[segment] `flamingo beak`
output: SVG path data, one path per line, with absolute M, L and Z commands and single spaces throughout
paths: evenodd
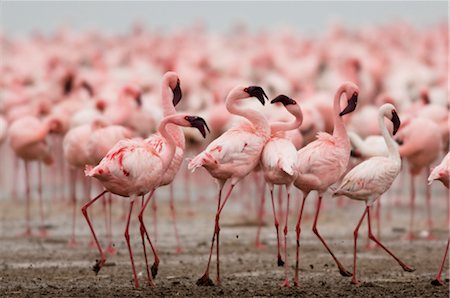
M 278 103 L 276 102 L 281 102 L 284 106 L 291 105 L 295 105 L 296 103 L 293 99 L 288 97 L 289 96 L 283 95 L 279 95 L 271 101 L 271 104 Z
M 255 97 L 260 101 L 262 105 L 265 105 L 265 100 L 267 99 L 268 101 L 268 97 L 262 88 L 258 86 L 250 86 L 244 89 L 244 91 L 251 97 Z
M 92 87 L 88 82 L 84 81 L 81 83 L 81 87 L 83 87 L 88 93 L 90 97 L 93 97 L 94 95 L 94 91 Z
M 136 102 L 139 107 L 143 106 L 142 105 L 142 101 L 141 92 L 138 92 L 135 97 Z
M 180 86 L 180 81 L 178 78 L 176 87 L 173 90 L 172 88 L 173 96 L 173 106 L 176 106 L 180 101 L 182 97 L 182 92 Z
M 186 116 L 185 118 L 191 125 L 193 127 L 197 128 L 200 132 L 205 139 L 206 137 L 206 129 L 210 134 L 210 130 L 206 122 L 203 118 L 196 116 Z
M 348 104 L 346 108 L 339 114 L 339 116 L 343 116 L 344 115 L 352 112 L 356 109 L 357 103 L 358 93 L 354 92 L 351 98 L 351 99 L 348 100 Z
M 391 120 L 393 124 L 393 134 L 394 136 L 397 132 L 401 124 L 401 122 L 398 116 L 398 115 L 394 109 L 392 112 L 392 118 Z

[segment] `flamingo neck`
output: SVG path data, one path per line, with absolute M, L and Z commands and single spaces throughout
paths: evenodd
M 244 117 L 253 125 L 256 130 L 260 131 L 268 137 L 270 134 L 270 128 L 267 120 L 261 112 L 251 109 L 245 108 L 238 106 L 237 102 L 239 98 L 238 98 L 232 96 L 227 98 L 226 103 L 226 107 L 228 111 L 232 114 Z
M 381 109 L 379 112 L 378 117 L 378 122 L 380 130 L 388 149 L 388 157 L 397 161 L 400 162 L 400 155 L 397 144 L 396 143 L 393 138 L 390 134 L 387 128 L 386 124 L 384 120 L 384 115 L 386 111 L 385 109 Z
M 168 125 L 175 125 L 174 121 L 177 116 L 178 115 L 172 115 L 164 118 L 160 123 L 158 131 L 161 136 L 166 140 L 167 144 L 166 148 L 168 149 L 162 152 L 161 157 L 164 172 L 167 169 L 171 162 L 175 154 L 176 150 L 176 142 L 173 136 L 168 130 Z
M 164 78 L 162 82 L 161 89 L 162 102 L 163 112 L 165 117 L 176 114 L 176 110 L 173 104 L 173 95 L 167 78 Z M 168 130 L 174 138 L 177 146 L 184 150 L 185 148 L 185 139 L 184 134 L 182 130 L 179 126 L 173 125 L 169 125 Z
M 342 118 L 343 117 L 339 115 L 341 107 L 340 106 L 340 99 L 343 93 L 345 93 L 345 86 L 341 86 L 337 91 L 334 98 L 333 108 L 334 114 L 334 123 L 333 136 L 339 138 L 344 142 L 350 146 L 350 144 L 344 123 Z
M 292 115 L 296 118 L 295 119 L 290 121 L 291 122 L 275 122 L 271 124 L 270 125 L 271 132 L 272 134 L 277 132 L 284 131 L 288 131 L 292 130 L 297 129 L 299 128 L 303 121 L 303 115 L 300 108 L 296 108 L 294 109 L 287 109 L 291 115 Z

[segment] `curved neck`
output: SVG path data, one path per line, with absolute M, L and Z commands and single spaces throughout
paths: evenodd
M 168 79 L 164 78 L 161 85 L 161 93 L 162 101 L 163 113 L 165 117 L 176 114 L 176 110 L 173 104 L 173 94 L 169 85 Z M 174 138 L 177 146 L 184 150 L 185 148 L 185 139 L 184 134 L 181 128 L 177 126 L 173 125 L 169 125 L 168 130 Z
M 360 151 L 364 151 L 365 147 L 365 144 L 363 140 L 358 134 L 354 133 L 349 133 L 348 135 L 351 143 L 356 149 Z
M 381 132 L 388 149 L 388 154 L 389 158 L 396 159 L 400 162 L 400 154 L 398 150 L 397 145 L 393 138 L 390 134 L 387 128 L 386 124 L 384 120 L 384 110 L 380 110 L 378 117 L 378 121 Z
M 340 104 L 340 99 L 343 93 L 345 93 L 345 86 L 341 86 L 337 91 L 334 98 L 333 108 L 334 116 L 334 123 L 333 136 L 335 137 L 342 138 L 346 140 L 349 142 L 345 126 L 342 118 L 339 114 L 341 109 Z
M 295 119 L 290 121 L 291 122 L 275 122 L 270 124 L 271 134 L 281 131 L 287 131 L 291 130 L 298 129 L 301 124 L 303 121 L 303 115 L 299 106 L 297 104 L 295 108 L 290 109 L 286 108 L 289 112 L 289 113 L 295 117 Z
M 251 109 L 244 108 L 237 105 L 238 98 L 232 96 L 228 96 L 226 100 L 226 107 L 228 111 L 232 114 L 244 117 L 258 130 L 262 130 L 265 135 L 269 136 L 270 132 L 270 128 L 267 120 L 261 112 Z
M 176 148 L 176 143 L 174 138 L 167 128 L 168 124 L 175 125 L 173 122 L 176 115 L 172 115 L 172 116 L 165 117 L 161 122 L 159 126 L 158 131 L 161 135 L 162 137 L 166 139 L 167 143 L 167 150 L 163 151 L 161 155 L 161 157 L 163 165 L 163 169 L 166 170 L 170 164 L 175 154 Z

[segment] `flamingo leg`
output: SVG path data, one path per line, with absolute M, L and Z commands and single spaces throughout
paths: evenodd
M 257 231 L 255 244 L 257 249 L 262 248 L 263 246 L 260 240 L 260 237 L 263 220 L 265 210 L 265 198 L 266 184 L 264 180 L 260 191 L 261 196 L 260 199 L 260 209 L 258 213 L 258 226 Z
M 410 220 L 410 224 L 409 231 L 405 237 L 406 240 L 413 240 L 416 238 L 415 237 L 413 233 L 415 214 L 415 195 L 416 197 L 415 188 L 415 175 L 412 175 L 411 173 L 410 178 L 410 203 L 411 211 Z
M 178 231 L 177 226 L 176 218 L 176 214 L 174 200 L 174 189 L 173 184 L 172 182 L 169 186 L 170 190 L 170 200 L 169 202 L 171 214 L 173 222 L 173 226 L 176 240 L 176 253 L 181 253 L 182 251 L 182 249 L 180 243 Z
M 69 182 L 70 190 L 70 194 L 72 205 L 73 210 L 72 219 L 72 235 L 68 242 L 68 247 L 72 248 L 76 246 L 75 232 L 76 222 L 76 213 L 77 215 L 76 207 L 77 203 L 76 198 L 76 170 L 74 169 L 70 169 L 70 184 Z
M 108 212 L 107 225 L 107 235 L 108 245 L 106 249 L 106 250 L 110 255 L 114 255 L 117 253 L 117 249 L 114 246 L 112 242 L 112 194 L 110 193 L 108 194 L 107 203 Z
M 24 236 L 28 237 L 32 235 L 31 227 L 30 222 L 30 213 L 31 195 L 30 184 L 29 169 L 29 165 L 28 161 L 24 161 L 25 169 L 25 173 L 26 193 L 26 226 L 24 234 Z
M 279 232 L 279 222 L 277 216 L 276 208 L 275 207 L 273 191 L 273 186 L 271 190 L 270 190 L 272 206 L 274 218 L 274 225 L 276 230 L 277 238 L 277 251 L 278 249 L 277 258 L 277 265 L 280 267 L 284 265 L 284 261 L 282 260 L 281 253 L 280 241 Z
M 368 216 L 368 220 L 369 238 L 372 240 L 379 246 L 395 259 L 398 263 L 403 269 L 404 271 L 411 272 L 415 271 L 415 269 L 407 265 L 403 262 L 397 257 L 388 249 L 373 235 L 371 227 L 370 212 L 370 208 L 368 205 L 367 210 Z
M 317 204 L 317 208 L 316 211 L 313 225 L 312 230 L 316 236 L 317 236 L 328 251 L 333 258 L 335 262 L 339 269 L 340 274 L 343 276 L 348 277 L 353 275 L 347 270 L 345 268 L 336 257 L 320 234 L 317 228 L 317 223 L 320 210 L 321 209 L 322 195 L 319 195 Z
M 285 279 L 283 283 L 282 284 L 283 287 L 290 287 L 288 276 L 288 266 L 287 261 L 288 263 L 287 250 L 287 244 L 288 224 L 289 207 L 290 201 L 290 192 L 287 188 L 287 203 L 285 216 L 284 235 L 284 250 L 285 262 L 284 266 L 285 272 Z
M 132 265 L 133 276 L 135 287 L 135 288 L 139 288 L 139 284 L 135 268 L 134 260 L 132 251 L 130 243 L 129 230 L 131 215 L 135 199 L 134 195 L 132 198 L 131 196 L 130 206 L 127 218 L 126 226 L 124 234 L 127 244 L 130 257 L 131 267 Z
M 425 181 L 426 183 L 426 200 L 427 214 L 428 234 L 427 239 L 436 239 L 436 237 L 432 234 L 433 226 L 432 214 L 431 201 L 432 194 L 431 191 L 431 185 L 427 182 L 429 181 Z M 426 177 L 429 177 L 430 173 L 430 170 L 427 166 Z
M 101 259 L 96 261 L 96 263 L 93 267 L 93 271 L 97 274 L 105 263 L 106 261 L 106 256 L 103 251 L 95 233 L 94 229 L 88 214 L 88 210 L 87 209 L 96 201 L 104 195 L 104 194 L 108 192 L 105 190 L 96 197 L 84 204 L 81 210 L 90 228 L 92 236 L 94 239 L 96 245 L 101 257 Z
M 84 194 L 85 198 L 89 198 L 91 195 L 91 180 L 88 178 L 81 176 L 83 180 Z M 88 245 L 89 247 L 94 248 L 95 248 L 96 244 L 95 241 L 96 240 L 91 237 L 91 239 Z
M 356 272 L 357 268 L 356 269 L 357 250 L 357 244 L 358 232 L 362 222 L 367 213 L 368 209 L 368 207 L 366 207 L 354 231 L 354 242 L 353 261 L 353 276 L 351 282 L 353 284 L 358 285 L 359 283 L 359 281 L 356 276 Z
M 48 233 L 46 228 L 45 225 L 45 217 L 43 200 L 42 193 L 42 165 L 40 161 L 38 163 L 38 195 L 39 203 L 40 215 L 41 225 L 39 231 L 40 229 L 40 236 L 43 237 L 47 237 Z
M 143 219 L 143 215 L 146 208 L 148 204 L 152 198 L 154 194 L 154 190 L 152 190 L 149 194 L 147 198 L 140 211 L 138 216 L 140 224 L 140 229 L 141 233 L 144 233 L 151 247 L 154 257 L 154 263 L 151 268 L 152 277 L 155 278 L 158 272 L 159 263 L 159 259 L 156 248 L 151 241 L 146 227 Z M 148 277 L 148 285 L 153 287 L 153 283 L 150 277 Z
M 301 221 L 305 202 L 308 195 L 308 193 L 304 193 L 303 199 L 301 204 L 300 211 L 298 219 L 296 226 L 296 264 L 295 268 L 294 285 L 297 286 L 299 285 L 298 277 L 299 265 L 299 255 L 300 241 L 301 225 Z
M 154 285 L 151 278 L 148 264 L 148 260 L 145 242 L 144 231 L 144 229 L 142 223 L 140 223 L 140 232 L 143 249 L 145 262 L 146 266 L 146 270 L 148 283 L 149 286 L 153 287 Z M 144 195 L 142 195 L 141 202 L 141 209 L 144 205 Z
M 444 281 L 443 283 L 441 276 L 443 271 L 444 265 L 445 267 L 446 260 L 448 253 L 450 241 L 450 237 L 449 236 L 446 248 L 442 262 L 438 273 L 436 276 L 436 278 L 430 283 L 435 286 L 444 285 Z
M 157 205 L 156 198 L 152 200 L 153 219 L 153 228 L 154 240 L 156 244 L 157 242 Z
M 190 177 L 189 172 L 186 167 L 186 169 L 184 173 L 184 181 L 185 195 L 187 206 L 188 213 L 190 214 L 192 213 L 191 204 L 191 181 Z

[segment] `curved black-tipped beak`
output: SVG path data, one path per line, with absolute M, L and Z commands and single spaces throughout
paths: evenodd
M 88 93 L 90 97 L 93 97 L 94 95 L 94 91 L 92 87 L 88 82 L 84 81 L 81 83 L 81 87 L 85 89 Z
M 392 118 L 391 120 L 393 124 L 393 134 L 394 136 L 397 132 L 401 124 L 401 122 L 398 116 L 398 115 L 394 109 L 392 112 Z
M 295 105 L 296 103 L 296 101 L 289 97 L 285 95 L 279 95 L 271 101 L 271 104 L 278 103 L 276 102 L 281 102 L 284 106 L 289 105 Z
M 210 133 L 209 127 L 208 127 L 206 122 L 203 118 L 196 116 L 186 116 L 185 118 L 191 125 L 193 127 L 197 128 L 201 133 L 204 138 L 206 138 L 206 130 Z
M 143 106 L 142 105 L 142 103 L 141 92 L 138 92 L 135 97 L 136 102 L 139 107 Z
M 249 94 L 250 97 L 255 97 L 260 101 L 262 105 L 265 105 L 265 100 L 268 100 L 268 97 L 262 88 L 258 86 L 250 86 L 246 88 L 245 87 L 244 91 Z
M 346 108 L 338 115 L 341 116 L 342 116 L 349 113 L 353 112 L 356 108 L 357 104 L 358 95 L 356 92 L 352 95 L 351 99 L 348 100 L 348 104 Z
M 182 92 L 180 86 L 180 81 L 178 78 L 176 87 L 173 90 L 172 88 L 173 96 L 173 106 L 176 106 L 180 101 L 182 97 Z
M 74 83 L 74 79 L 75 79 L 73 75 L 72 74 L 68 74 L 63 80 L 63 91 L 64 95 L 69 95 L 72 91 Z

